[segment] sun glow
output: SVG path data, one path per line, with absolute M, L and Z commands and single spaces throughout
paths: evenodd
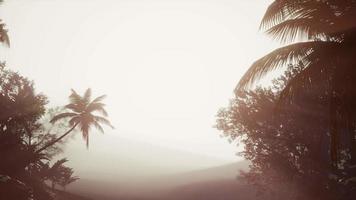
M 82 92 L 90 86 L 96 94 L 107 94 L 107 109 L 110 114 L 110 118 L 116 129 L 107 133 L 112 135 L 111 139 L 93 133 L 91 148 L 100 149 L 100 145 L 110 144 L 113 136 L 118 141 L 123 138 L 171 148 L 216 158 L 229 162 L 235 160 L 236 146 L 219 137 L 218 131 L 213 128 L 216 114 L 219 108 L 226 105 L 238 80 L 253 60 L 275 47 L 257 31 L 260 18 L 255 13 L 262 15 L 267 3 L 263 4 L 258 1 L 245 2 L 195 1 L 106 1 L 90 1 L 84 4 L 80 1 L 65 2 L 61 1 L 13 1 L 9 0 L 2 7 L 2 17 L 11 28 L 12 48 L 3 52 L 10 65 L 34 80 L 41 87 L 37 90 L 42 91 L 50 97 L 52 105 L 65 105 L 70 87 Z M 243 7 L 252 7 L 256 11 L 252 13 Z

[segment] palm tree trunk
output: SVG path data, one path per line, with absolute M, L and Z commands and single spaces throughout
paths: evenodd
M 337 122 L 335 108 L 334 106 L 329 106 L 331 107 L 330 110 L 330 152 L 331 160 L 333 168 L 336 168 L 338 160 L 338 143 L 337 126 Z
M 330 152 L 331 166 L 334 170 L 337 169 L 338 157 L 338 146 L 337 119 L 337 112 L 336 93 L 336 85 L 335 74 L 331 79 L 331 86 L 330 90 L 329 113 L 330 134 Z
M 353 119 L 349 114 L 348 119 L 348 128 L 350 144 L 351 163 L 351 165 L 352 165 L 356 164 L 356 154 L 355 137 L 355 126 L 353 120 Z
M 348 78 L 347 81 L 348 84 L 346 90 L 345 96 L 344 98 L 346 102 L 346 106 L 347 118 L 347 127 L 349 136 L 350 144 L 349 142 L 350 148 L 349 146 L 351 158 L 350 163 L 351 161 L 351 165 L 355 165 L 356 163 L 356 152 L 355 129 L 355 116 L 354 112 L 355 112 L 353 108 L 354 108 L 354 101 L 355 93 L 352 77 L 348 76 L 345 76 Z
M 75 125 L 74 125 L 66 132 L 61 136 L 45 145 L 45 146 L 36 151 L 35 153 L 37 153 L 41 152 L 51 146 L 58 142 L 74 130 L 78 124 L 77 122 Z

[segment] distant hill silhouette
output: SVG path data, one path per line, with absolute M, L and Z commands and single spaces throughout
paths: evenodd
M 222 200 L 220 199 L 228 200 L 232 199 L 236 200 L 240 199 L 245 200 L 253 199 L 254 193 L 252 189 L 237 179 L 240 170 L 248 170 L 249 163 L 246 160 L 226 165 L 199 170 L 176 174 L 146 178 L 142 180 L 134 182 L 115 180 L 102 181 L 92 180 L 81 180 L 69 187 L 72 192 L 84 195 L 94 199 L 107 200 L 181 200 L 201 200 Z
M 60 191 L 59 190 L 55 193 L 58 195 L 55 199 L 56 200 L 95 200 L 90 198 L 89 198 L 74 194 L 68 192 Z
M 82 144 L 80 140 L 70 140 L 65 149 L 64 156 L 70 160 L 70 166 L 75 169 L 76 175 L 83 179 L 97 180 L 104 181 L 113 180 L 118 181 L 127 180 L 135 182 L 143 178 L 155 176 L 164 176 L 164 175 L 181 173 L 198 169 L 213 167 L 222 164 L 227 164 L 231 161 L 207 155 L 203 155 L 191 152 L 168 147 L 161 146 L 141 141 L 134 140 L 108 134 L 103 137 L 97 134 L 93 134 L 92 146 L 89 151 Z

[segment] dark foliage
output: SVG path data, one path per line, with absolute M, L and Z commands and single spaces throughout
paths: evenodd
M 245 146 L 245 150 L 240 154 L 252 162 L 250 171 L 243 175 L 250 183 L 258 187 L 262 194 L 262 198 L 279 199 L 349 199 L 356 194 L 354 178 L 356 173 L 352 164 L 351 153 L 352 145 L 348 137 L 340 138 L 340 155 L 337 170 L 330 165 L 329 152 L 331 151 L 329 126 L 329 99 L 325 89 L 326 85 L 321 81 L 307 90 L 298 91 L 298 96 L 294 97 L 293 103 L 280 102 L 280 94 L 285 86 L 292 79 L 304 68 L 300 66 L 290 66 L 283 76 L 273 82 L 273 88 L 261 88 L 243 93 L 237 93 L 235 98 L 231 100 L 229 107 L 219 110 L 217 122 L 217 128 L 223 131 L 224 135 L 232 141 L 241 141 Z M 348 130 L 343 129 L 344 135 L 348 136 Z
M 340 134 L 344 128 L 348 129 L 349 139 L 356 145 L 354 129 L 355 129 L 356 116 L 353 111 L 356 109 L 354 100 L 356 96 L 355 82 L 356 78 L 356 63 L 355 59 L 356 53 L 356 24 L 354 19 L 356 18 L 356 2 L 353 0 L 342 0 L 338 1 L 330 0 L 319 0 L 321 1 L 307 0 L 294 1 L 288 0 L 275 0 L 268 9 L 262 21 L 261 28 L 266 29 L 269 34 L 283 42 L 297 42 L 278 49 L 258 60 L 253 64 L 240 81 L 236 89 L 237 92 L 241 92 L 266 74 L 275 69 L 282 68 L 289 64 L 293 65 L 302 64 L 303 69 L 285 85 L 280 97 L 283 100 L 293 100 L 300 88 L 313 90 L 313 84 L 318 84 L 320 80 L 323 80 L 323 84 L 329 86 L 323 89 L 328 93 L 329 103 L 329 129 L 331 136 L 330 164 L 337 170 L 341 157 L 340 142 L 344 136 Z M 356 164 L 356 150 L 353 144 L 351 152 L 352 159 Z M 301 38 L 304 42 L 297 40 Z M 348 121 L 346 125 L 342 122 Z
M 60 130 L 60 128 L 46 128 L 44 121 L 49 121 L 45 106 L 47 103 L 47 99 L 44 95 L 36 93 L 34 88 L 34 84 L 26 78 L 8 69 L 7 69 L 3 63 L 0 67 L 0 107 L 2 111 L 0 115 L 0 199 L 13 199 L 20 200 L 24 199 L 49 200 L 53 198 L 54 193 L 50 191 L 44 181 L 55 176 L 63 179 L 68 173 L 59 173 L 56 166 L 51 170 L 47 170 L 51 158 L 60 151 L 60 144 L 54 145 L 44 151 L 38 152 L 40 147 L 54 140 L 57 136 L 52 132 Z M 64 172 L 71 168 L 60 165 Z M 73 173 L 71 169 L 70 178 Z

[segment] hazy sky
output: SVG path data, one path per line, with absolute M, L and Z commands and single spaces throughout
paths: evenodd
M 0 57 L 12 67 L 35 81 L 37 90 L 49 96 L 51 106 L 64 105 L 70 92 L 70 87 L 82 92 L 90 86 L 96 95 L 108 94 L 106 101 L 111 120 L 116 129 L 107 131 L 106 135 L 92 133 L 90 150 L 86 152 L 84 143 L 79 136 L 68 148 L 73 148 L 90 158 L 90 152 L 100 152 L 110 156 L 110 152 L 122 151 L 118 146 L 124 141 L 130 141 L 175 149 L 216 158 L 228 162 L 236 160 L 236 147 L 219 136 L 219 132 L 213 128 L 216 113 L 220 107 L 226 106 L 233 96 L 232 92 L 239 79 L 252 62 L 278 45 L 258 31 L 259 22 L 267 6 L 270 1 L 250 0 L 113 0 L 6 0 L 0 11 L 1 18 L 6 22 L 11 40 L 11 49 L 2 48 Z

